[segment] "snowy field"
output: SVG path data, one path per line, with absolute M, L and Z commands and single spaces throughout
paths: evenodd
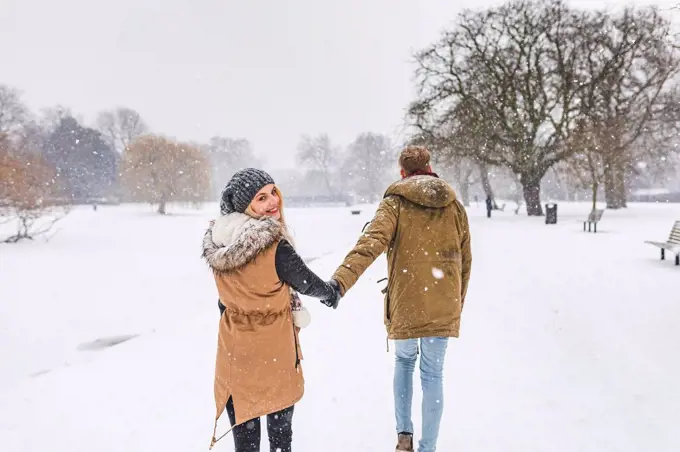
M 439 451 L 570 452 L 680 451 L 680 267 L 659 259 L 659 250 L 642 242 L 666 239 L 674 220 L 680 219 L 680 205 L 633 205 L 621 212 L 606 211 L 598 234 L 583 233 L 581 221 L 590 209 L 587 204 L 560 204 L 557 226 L 510 212 L 497 213 L 488 221 L 482 206 L 470 206 L 474 266 L 459 339 L 450 344 L 446 367 L 446 402 Z M 212 388 L 218 312 L 211 274 L 199 257 L 202 234 L 217 205 L 198 211 L 175 208 L 173 216 L 160 217 L 145 206 L 79 208 L 58 224 L 59 231 L 51 240 L 0 246 L 0 450 L 10 452 L 66 451 L 71 452 L 180 452 L 208 450 L 214 412 Z M 392 402 L 392 353 L 387 353 L 378 280 L 385 276 L 385 260 L 382 256 L 334 311 L 306 297 L 314 321 L 300 336 L 305 355 L 306 395 L 294 412 L 294 448 L 295 452 L 394 451 L 395 438 Z M 328 278 L 372 215 L 372 206 L 364 206 L 361 216 L 351 216 L 348 208 L 288 209 L 287 216 L 294 230 L 299 250 L 321 277 Z M 231 436 L 216 445 L 216 452 L 233 450 Z M 263 430 L 263 450 L 269 450 Z

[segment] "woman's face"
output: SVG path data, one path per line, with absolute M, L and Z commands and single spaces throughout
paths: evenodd
M 262 188 L 255 196 L 251 202 L 250 207 L 253 211 L 253 212 L 259 216 L 270 216 L 279 221 L 281 217 L 280 206 L 280 196 L 274 184 L 269 184 Z

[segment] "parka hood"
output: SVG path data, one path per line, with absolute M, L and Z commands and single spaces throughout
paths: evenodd
M 442 180 L 436 177 L 427 175 L 417 175 L 408 177 L 392 184 L 386 191 L 385 196 L 399 196 L 419 205 L 432 208 L 442 208 L 447 206 L 454 202 L 457 198 L 456 194 L 449 184 Z
M 285 237 L 282 224 L 273 218 L 265 217 L 257 219 L 241 213 L 231 213 L 217 218 L 212 226 L 206 231 L 203 239 L 202 256 L 213 270 L 219 272 L 227 272 L 236 270 L 251 262 L 261 253 Z

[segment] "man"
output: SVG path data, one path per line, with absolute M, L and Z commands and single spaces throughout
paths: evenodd
M 401 180 L 389 187 L 372 221 L 332 278 L 343 296 L 380 254 L 387 251 L 388 280 L 385 292 L 385 323 L 389 339 L 395 340 L 396 360 L 394 379 L 395 414 L 398 438 L 396 452 L 413 452 L 413 425 L 411 415 L 413 388 L 413 376 L 417 355 L 421 354 L 420 371 L 423 394 L 423 421 L 419 452 L 435 452 L 443 408 L 443 366 L 449 337 L 458 337 L 461 315 L 469 281 L 471 265 L 470 235 L 467 214 L 450 186 L 433 173 L 430 163 L 430 154 L 425 147 L 409 146 L 400 154 Z

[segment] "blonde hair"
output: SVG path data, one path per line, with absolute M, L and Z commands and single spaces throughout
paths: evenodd
M 279 185 L 274 184 L 275 189 L 279 197 L 279 206 L 280 218 L 278 221 L 281 223 L 284 237 L 292 246 L 295 246 L 293 239 L 287 224 L 285 220 L 284 211 L 284 198 L 282 192 L 278 186 Z M 252 208 L 252 200 L 246 209 L 245 213 L 250 216 L 254 218 L 262 218 L 264 215 L 258 215 Z
M 400 167 L 409 175 L 419 171 L 426 171 L 430 163 L 430 153 L 426 147 L 422 146 L 407 146 L 401 153 L 399 159 Z

